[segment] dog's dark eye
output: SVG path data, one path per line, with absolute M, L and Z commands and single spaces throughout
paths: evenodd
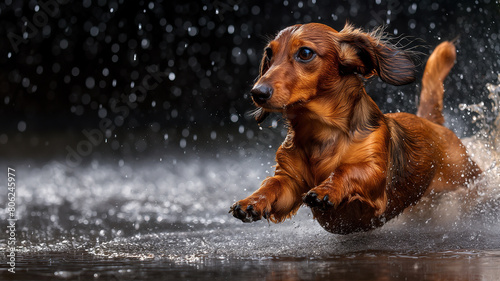
M 309 48 L 305 47 L 302 48 L 301 47 L 297 53 L 297 60 L 301 62 L 308 62 L 312 60 L 315 56 L 316 55 L 314 51 Z
M 273 55 L 273 52 L 271 48 L 269 47 L 265 49 L 265 52 L 266 58 L 269 62 L 270 61 Z

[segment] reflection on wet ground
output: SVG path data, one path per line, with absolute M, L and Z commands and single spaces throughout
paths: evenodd
M 9 280 L 24 280 L 28 279 L 45 280 L 206 280 L 364 280 L 497 280 L 499 270 L 500 251 L 458 251 L 438 252 L 426 255 L 404 255 L 392 252 L 376 251 L 365 251 L 347 255 L 327 258 L 294 258 L 232 259 L 213 259 L 201 258 L 196 261 L 175 262 L 163 259 L 146 259 L 106 258 L 91 256 L 82 252 L 66 253 L 48 253 L 44 255 L 24 256 L 18 266 L 27 269 L 13 275 L 3 270 L 0 276 Z

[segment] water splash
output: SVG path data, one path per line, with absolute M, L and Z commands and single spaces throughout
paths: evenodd
M 489 93 L 488 96 L 489 102 L 481 102 L 477 104 L 462 104 L 458 107 L 463 111 L 467 111 L 469 115 L 472 115 L 472 120 L 478 129 L 477 133 L 471 138 L 463 140 L 470 154 L 479 166 L 484 170 L 481 176 L 470 189 L 472 192 L 468 195 L 478 205 L 474 208 L 480 212 L 485 213 L 490 209 L 492 214 L 498 214 L 500 209 L 500 109 L 500 73 L 498 76 L 498 84 L 487 83 L 486 87 Z M 498 219 L 498 215 L 494 215 L 495 218 Z
M 404 214 L 388 225 L 392 227 L 408 226 L 420 229 L 425 228 L 435 230 L 450 231 L 469 231 L 472 238 L 490 231 L 500 231 L 500 125 L 500 74 L 499 77 L 499 84 L 485 84 L 489 92 L 488 97 L 489 102 L 482 102 L 475 104 L 460 104 L 459 108 L 472 117 L 472 122 L 476 125 L 478 130 L 474 136 L 462 139 L 463 144 L 467 147 L 468 153 L 484 172 L 467 188 L 447 193 L 437 194 L 424 198 L 416 205 L 406 210 Z
M 500 157 L 500 73 L 498 76 L 499 84 L 486 83 L 486 87 L 489 92 L 488 97 L 490 101 L 489 105 L 484 102 L 469 105 L 465 104 L 460 104 L 459 107 L 462 111 L 467 111 L 470 116 L 472 113 L 472 122 L 478 127 L 479 131 L 474 137 L 477 141 L 484 143 L 485 147 L 484 147 L 496 164 Z

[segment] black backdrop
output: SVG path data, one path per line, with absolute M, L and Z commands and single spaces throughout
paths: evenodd
M 141 151 L 159 144 L 187 149 L 195 142 L 219 140 L 223 145 L 240 134 L 251 142 L 259 128 L 245 113 L 253 108 L 247 93 L 257 75 L 261 52 L 268 38 L 284 27 L 297 23 L 321 22 L 340 30 L 347 21 L 368 30 L 385 23 L 387 32 L 396 36 L 407 36 L 425 55 L 442 40 L 459 38 L 457 63 L 446 83 L 447 93 L 445 103 L 450 126 L 463 136 L 471 133 L 470 118 L 457 109 L 459 103 L 474 103 L 486 99 L 485 82 L 495 82 L 500 62 L 500 5 L 493 0 L 469 1 L 422 1 L 414 2 L 395 0 L 355 1 L 299 1 L 277 0 L 253 1 L 231 0 L 179 1 L 126 1 L 122 0 L 74 1 L 63 0 L 25 1 L 7 0 L 0 4 L 0 117 L 0 149 L 4 155 L 24 157 L 24 153 L 12 151 L 26 148 L 30 153 L 55 148 L 55 152 L 67 153 L 64 147 L 85 138 L 82 130 L 100 130 L 104 136 L 106 145 L 116 151 Z M 418 84 L 402 87 L 391 87 L 374 79 L 367 85 L 369 93 L 384 111 L 415 111 Z

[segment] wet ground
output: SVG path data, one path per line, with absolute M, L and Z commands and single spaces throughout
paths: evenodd
M 426 199 L 383 227 L 370 232 L 344 236 L 327 233 L 313 220 L 309 210 L 303 207 L 294 218 L 281 224 L 271 224 L 266 221 L 245 224 L 231 217 L 228 211 L 233 202 L 250 194 L 272 170 L 271 155 L 247 158 L 223 153 L 216 155 L 152 156 L 139 161 L 91 161 L 73 169 L 62 162 L 52 161 L 41 165 L 15 164 L 17 181 L 16 214 L 16 274 L 9 272 L 8 256 L 2 255 L 1 278 L 12 280 L 52 280 L 56 279 L 77 280 L 101 279 L 122 280 L 207 280 L 253 280 L 257 279 L 279 280 L 496 280 L 500 273 L 500 181 L 494 155 L 485 151 L 483 143 L 469 138 L 466 142 L 475 158 L 486 172 L 470 189 L 433 196 Z M 0 247 L 5 251 L 8 241 L 5 231 Z M 7 216 L 4 212 L 0 218 L 7 224 Z M 2 183 L 8 180 L 2 175 Z

